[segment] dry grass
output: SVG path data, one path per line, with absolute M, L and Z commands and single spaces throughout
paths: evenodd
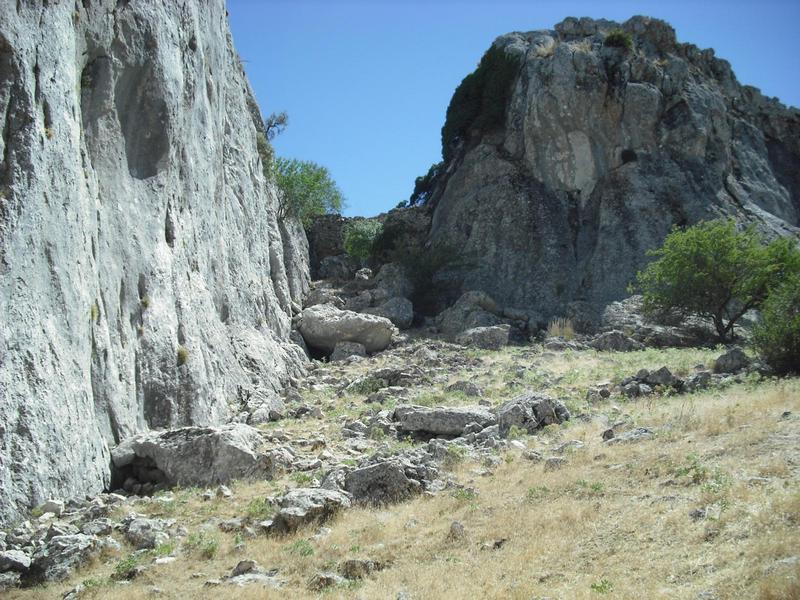
M 559 337 L 567 340 L 571 340 L 575 338 L 575 332 L 571 319 L 563 318 L 555 318 L 549 322 L 547 329 L 547 335 L 550 337 Z
M 309 578 L 319 570 L 333 570 L 347 558 L 370 558 L 390 565 L 366 580 L 326 591 L 329 598 L 394 598 L 403 590 L 413 598 L 539 598 L 585 599 L 694 598 L 706 590 L 721 600 L 748 598 L 789 600 L 800 598 L 800 566 L 776 562 L 800 554 L 800 379 L 738 384 L 724 390 L 621 404 L 617 411 L 610 402 L 594 407 L 589 421 L 576 421 L 523 440 L 547 456 L 558 443 L 577 438 L 586 446 L 568 454 L 568 465 L 553 473 L 523 458 L 517 449 L 502 453 L 500 465 L 492 469 L 468 462 L 456 465 L 453 476 L 476 493 L 443 492 L 384 508 L 354 508 L 327 524 L 331 533 L 316 540 L 314 526 L 284 538 L 258 537 L 244 540 L 244 550 L 235 550 L 236 535 L 217 532 L 221 547 L 212 559 L 179 550 L 175 563 L 150 567 L 129 585 L 111 583 L 108 578 L 122 556 L 99 561 L 63 584 L 10 593 L 12 599 L 53 598 L 87 578 L 94 584 L 84 598 L 150 598 L 156 586 L 164 598 L 307 598 L 319 595 L 307 589 Z M 481 355 L 481 364 L 472 375 L 500 384 L 518 362 L 562 380 L 547 389 L 578 387 L 618 368 L 622 373 L 666 364 L 676 371 L 712 359 L 715 352 L 694 350 L 621 354 L 588 352 L 575 356 L 544 356 L 527 348 Z M 211 520 L 246 515 L 252 502 L 294 483 L 289 477 L 280 481 L 234 484 L 234 500 L 201 501 L 201 490 L 182 490 L 168 509 L 156 501 L 137 511 L 176 518 L 194 533 Z M 242 558 L 253 558 L 266 568 L 276 568 L 286 583 L 283 589 L 203 587 L 204 580 L 224 576 Z M 600 433 L 623 414 L 637 425 L 655 428 L 656 438 L 631 445 L 604 445 Z M 464 524 L 467 539 L 452 542 L 447 535 L 454 519 Z M 507 538 L 499 550 L 481 550 L 484 543 Z M 296 424 L 309 434 L 319 421 Z M 691 511 L 705 509 L 705 518 L 691 519 Z M 532 374 L 522 374 L 526 387 L 532 383 Z M 337 429 L 326 421 L 332 439 Z M 796 416 L 780 418 L 787 409 Z

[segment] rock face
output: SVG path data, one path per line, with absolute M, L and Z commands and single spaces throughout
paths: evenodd
M 496 423 L 494 416 L 489 410 L 483 407 L 432 408 L 404 405 L 396 408 L 394 412 L 394 417 L 399 430 L 428 435 L 458 436 L 463 434 L 466 426 L 477 422 L 483 429 Z
M 110 446 L 140 430 L 222 422 L 238 387 L 279 389 L 302 370 L 302 359 L 289 339 L 293 301 L 299 303 L 308 283 L 307 244 L 298 224 L 277 222 L 275 189 L 264 179 L 255 141 L 261 118 L 230 38 L 223 0 L 156 3 L 100 0 L 74 4 L 0 3 L 0 313 L 0 524 L 14 520 L 22 509 L 50 497 L 69 497 L 100 492 L 110 481 Z
M 797 235 L 800 218 L 800 112 L 737 82 L 728 62 L 714 57 L 713 51 L 677 42 L 674 30 L 663 21 L 637 16 L 624 23 L 568 18 L 552 30 L 507 34 L 493 43 L 520 62 L 502 127 L 490 131 L 470 130 L 451 149 L 452 158 L 442 166 L 430 202 L 434 208 L 430 240 L 462 249 L 477 261 L 460 282 L 461 290 L 484 290 L 500 304 L 536 312 L 546 319 L 567 315 L 570 302 L 584 301 L 598 313 L 606 303 L 625 297 L 627 286 L 646 261 L 645 250 L 659 246 L 671 227 L 719 217 L 755 224 L 769 235 Z M 619 26 L 632 36 L 632 50 L 604 46 L 606 34 Z

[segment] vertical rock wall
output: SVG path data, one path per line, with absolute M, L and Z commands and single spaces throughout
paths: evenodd
M 38 2 L 0 0 L 0 395 L 0 524 L 14 519 L 22 509 L 51 496 L 68 497 L 101 491 L 110 479 L 109 446 L 138 430 L 221 422 L 245 390 L 255 388 L 275 392 L 302 372 L 303 357 L 289 339 L 291 317 L 308 286 L 308 249 L 301 226 L 277 223 L 275 190 L 264 180 L 256 146 L 252 95 L 231 40 L 223 0 Z

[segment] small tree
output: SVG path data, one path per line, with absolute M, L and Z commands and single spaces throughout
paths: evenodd
M 343 195 L 325 167 L 319 165 L 313 162 L 278 157 L 274 161 L 274 169 L 276 182 L 279 189 L 279 206 L 278 215 L 280 220 L 290 216 L 298 217 L 305 225 L 309 223 L 312 217 L 328 213 L 337 214 L 341 211 L 344 203 Z
M 364 260 L 368 259 L 372 254 L 374 244 L 382 232 L 383 228 L 382 224 L 378 221 L 367 219 L 361 219 L 349 223 L 345 228 L 343 234 L 343 244 L 346 252 L 350 256 Z
M 604 41 L 604 46 L 620 48 L 627 50 L 631 50 L 633 44 L 633 40 L 631 35 L 623 30 L 619 29 L 615 29 L 608 34 Z
M 792 241 L 784 238 L 765 246 L 753 227 L 738 232 L 732 220 L 717 220 L 700 223 L 684 230 L 674 229 L 667 237 L 662 248 L 647 253 L 658 258 L 637 275 L 638 283 L 643 293 L 645 311 L 650 314 L 675 310 L 683 314 L 693 314 L 709 319 L 713 324 L 721 341 L 726 341 L 732 334 L 735 323 L 749 310 L 760 306 L 770 292 L 787 274 L 800 271 L 800 253 Z
M 272 113 L 264 122 L 267 140 L 272 141 L 276 136 L 281 134 L 285 130 L 288 125 L 288 114 L 284 111 L 277 113 Z
M 754 344 L 759 353 L 774 370 L 779 373 L 800 372 L 800 274 L 795 274 L 788 277 L 784 283 L 770 293 L 762 307 L 762 321 L 754 328 Z

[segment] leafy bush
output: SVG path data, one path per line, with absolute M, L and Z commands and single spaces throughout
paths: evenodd
M 455 91 L 447 110 L 445 123 L 442 129 L 442 152 L 445 162 L 452 157 L 453 145 L 457 138 L 464 138 L 471 129 L 486 131 L 503 125 L 507 107 L 512 91 L 512 86 L 519 69 L 519 60 L 507 54 L 504 49 L 492 46 L 483 55 L 476 71 L 465 77 Z
M 416 177 L 414 190 L 409 199 L 408 204 L 412 206 L 415 205 L 422 205 L 426 203 L 433 188 L 434 183 L 440 172 L 443 166 L 443 161 L 432 165 L 424 176 Z
M 381 233 L 383 228 L 382 224 L 378 221 L 366 219 L 349 222 L 343 231 L 344 241 L 343 239 L 344 248 L 348 255 L 362 259 L 367 259 L 372 255 L 374 245 Z
M 615 29 L 609 33 L 605 39 L 604 44 L 605 46 L 610 47 L 622 48 L 628 50 L 632 49 L 633 43 L 631 35 L 623 30 L 619 29 Z
M 658 258 L 637 275 L 638 285 L 644 294 L 644 311 L 654 314 L 676 311 L 681 314 L 693 314 L 711 320 L 721 341 L 727 340 L 732 334 L 735 323 L 750 309 L 759 307 L 771 289 L 775 288 L 788 274 L 800 272 L 800 252 L 792 241 L 783 237 L 765 246 L 753 227 L 738 232 L 732 220 L 717 220 L 700 223 L 684 230 L 675 229 L 666 237 L 663 247 L 647 253 Z
M 278 157 L 274 161 L 274 170 L 275 180 L 280 192 L 279 197 L 278 218 L 283 219 L 294 216 L 307 225 L 313 217 L 324 214 L 339 214 L 344 204 L 343 195 L 326 168 L 313 162 Z
M 769 294 L 762 307 L 762 320 L 754 329 L 754 344 L 759 353 L 773 369 L 779 373 L 800 372 L 800 274 L 794 274 L 776 289 Z
M 179 346 L 177 352 L 177 362 L 178 366 L 182 366 L 188 361 L 190 353 L 188 349 L 184 346 Z

